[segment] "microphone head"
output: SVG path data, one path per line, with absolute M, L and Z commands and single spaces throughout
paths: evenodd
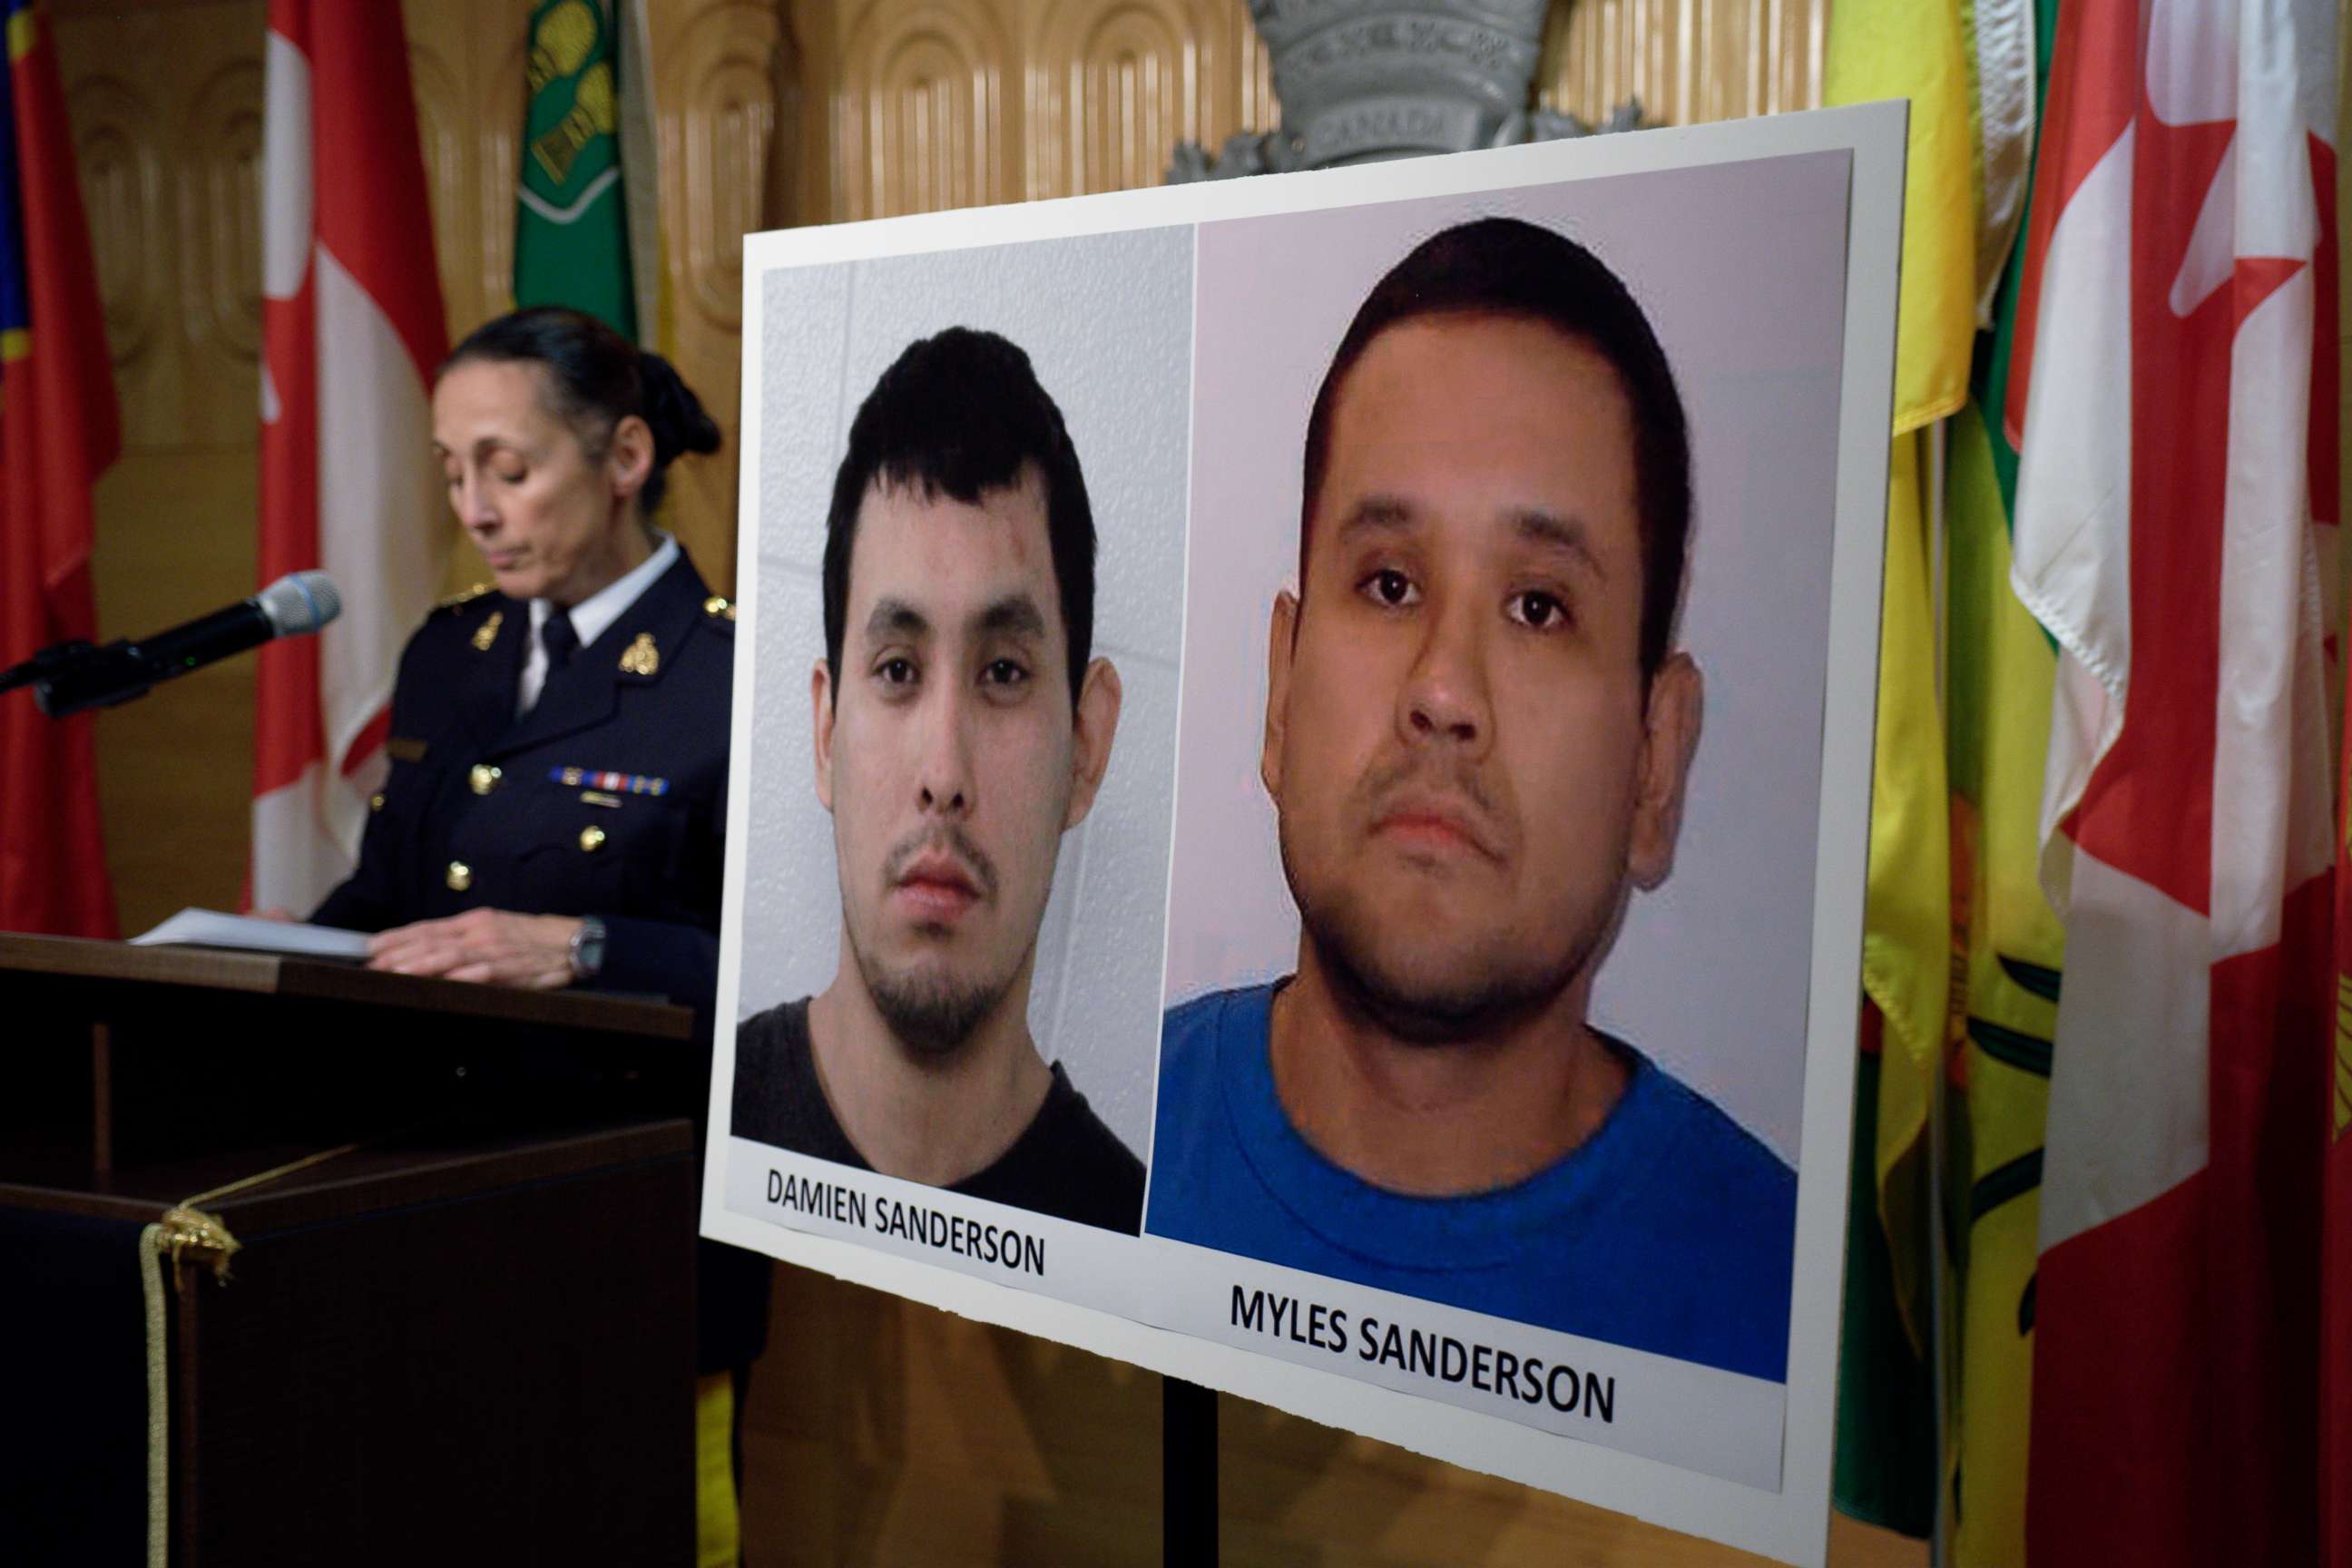
M 339 616 L 341 607 L 341 595 L 331 576 L 322 570 L 306 570 L 287 574 L 262 590 L 254 600 L 278 637 L 315 633 Z

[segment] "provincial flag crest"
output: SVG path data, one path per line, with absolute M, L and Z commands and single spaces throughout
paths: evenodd
M 621 62 L 612 17 L 602 0 L 541 0 L 530 24 L 524 150 L 520 178 L 515 278 L 518 305 L 562 304 L 587 310 L 633 339 L 637 332 L 619 136 Z

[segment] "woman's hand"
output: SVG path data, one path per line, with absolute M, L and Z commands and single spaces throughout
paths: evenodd
M 478 907 L 454 917 L 421 921 L 383 931 L 369 939 L 369 968 L 415 975 L 542 990 L 558 989 L 572 984 L 571 943 L 583 922 L 578 917 L 523 914 Z

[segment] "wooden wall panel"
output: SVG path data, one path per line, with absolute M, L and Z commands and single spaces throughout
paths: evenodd
M 101 637 L 152 633 L 253 592 L 258 402 L 260 43 L 266 0 L 210 0 L 176 5 L 51 5 L 122 418 L 125 455 L 97 486 L 94 574 Z M 110 864 L 123 926 L 135 932 L 187 903 L 234 906 L 242 894 L 252 762 L 252 662 L 232 659 L 184 679 L 163 694 L 100 714 L 95 731 Z
M 1211 80 L 1220 30 L 1208 25 L 1201 6 L 1181 0 L 1052 0 L 1036 14 L 1024 49 L 1026 123 L 1025 190 L 1032 198 L 1131 188 L 1159 183 L 1176 141 L 1199 141 L 1213 113 L 1214 89 L 1227 84 Z
M 1538 79 L 1543 106 L 1597 122 L 1630 99 L 1639 99 L 1648 125 L 1686 124 L 1820 106 L 1828 11 L 1827 0 L 1579 0 L 1554 7 Z
M 996 8 L 965 0 L 884 0 L 843 17 L 844 46 L 837 61 L 811 61 L 819 80 L 832 79 L 834 174 L 829 217 L 856 219 L 1013 200 L 1018 188 L 1011 149 L 1020 136 L 1019 106 L 1006 102 L 1007 44 Z
M 680 371 L 722 428 L 721 452 L 677 466 L 664 516 L 719 594 L 735 592 L 735 512 L 740 448 L 741 236 L 769 226 L 765 204 L 779 125 L 775 88 L 791 57 L 782 16 L 771 0 L 697 0 L 697 4 L 652 7 L 663 184 L 659 204 L 667 274 L 666 337 Z

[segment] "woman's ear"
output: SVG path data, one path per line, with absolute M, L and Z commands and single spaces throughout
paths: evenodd
M 608 441 L 605 463 L 614 499 L 625 501 L 640 493 L 654 470 L 655 448 L 651 429 L 643 416 L 630 414 L 617 422 Z

